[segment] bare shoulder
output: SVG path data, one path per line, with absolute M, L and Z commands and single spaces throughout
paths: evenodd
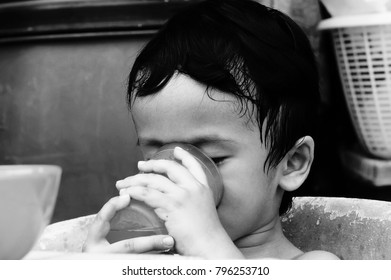
M 339 260 L 339 258 L 335 255 L 332 253 L 326 251 L 316 250 L 314 251 L 312 251 L 304 253 L 296 257 L 295 259 L 300 260 Z

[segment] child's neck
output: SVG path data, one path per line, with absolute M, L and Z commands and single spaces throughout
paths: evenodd
M 271 222 L 249 235 L 243 237 L 235 241 L 235 244 L 246 258 L 268 258 L 291 259 L 303 253 L 290 242 L 283 234 L 282 228 L 279 216 L 276 216 Z

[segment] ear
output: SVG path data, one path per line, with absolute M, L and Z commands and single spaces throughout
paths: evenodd
M 297 189 L 301 186 L 308 176 L 313 161 L 314 155 L 314 140 L 309 136 L 305 136 L 297 141 L 290 151 L 286 155 L 281 163 L 281 176 L 279 181 L 279 185 L 283 190 L 288 191 L 293 191 Z

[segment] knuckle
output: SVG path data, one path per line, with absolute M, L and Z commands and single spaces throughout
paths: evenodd
M 131 177 L 129 177 L 128 181 L 132 180 L 136 180 L 147 176 L 149 173 L 139 173 Z
M 110 223 L 104 219 L 104 218 L 97 215 L 94 222 L 91 226 L 88 235 L 89 237 L 94 238 L 98 236 L 99 236 L 99 232 L 109 230 L 110 228 Z
M 184 204 L 182 201 L 183 200 L 174 200 L 172 205 L 173 207 L 171 208 L 182 208 Z
M 175 191 L 175 196 L 177 199 L 181 199 L 186 198 L 189 192 L 187 189 L 182 188 L 178 188 L 176 192 Z
M 102 213 L 100 212 L 98 212 L 95 217 L 93 224 L 93 225 L 97 225 L 98 223 L 98 225 L 102 224 L 104 220 L 102 216 Z
M 146 164 L 146 166 L 147 164 L 149 168 L 153 168 L 153 169 L 161 165 L 161 160 L 159 159 L 151 159 L 147 161 Z
M 124 242 L 124 246 L 127 252 L 135 252 L 135 244 L 134 240 L 127 240 Z
M 154 181 L 156 179 L 156 175 L 158 174 L 152 173 L 146 173 L 144 174 L 146 179 L 149 181 Z
M 169 168 L 174 165 L 177 164 L 176 161 L 175 161 L 171 159 L 154 159 L 156 160 L 151 160 L 155 166 L 161 168 L 165 168 L 163 169 Z
M 105 227 L 110 227 L 110 226 L 109 222 L 105 219 L 101 213 L 100 212 L 96 214 L 94 221 L 91 225 L 89 232 L 89 235 L 96 235 L 99 231 L 108 229 Z
M 160 185 L 162 185 L 157 182 L 152 182 L 148 184 L 147 187 L 148 192 L 152 191 L 153 190 L 158 190 Z
M 148 197 L 149 193 L 150 195 L 150 190 L 147 188 L 143 188 L 142 190 L 141 188 L 140 196 L 145 197 L 143 198 Z
M 175 161 L 167 159 L 157 159 L 159 160 L 155 160 L 154 167 L 155 170 L 161 173 L 165 173 L 170 172 L 177 163 Z
M 190 197 L 190 192 L 187 190 L 182 189 L 176 193 L 175 197 L 172 201 L 174 207 L 182 207 L 185 203 L 186 200 L 187 202 L 189 195 Z
M 153 180 L 155 176 L 155 174 L 151 173 L 142 173 L 138 174 L 134 176 L 135 182 L 141 182 L 145 183 L 147 180 L 147 182 Z

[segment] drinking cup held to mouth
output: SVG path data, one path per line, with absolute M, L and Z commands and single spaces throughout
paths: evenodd
M 155 213 L 153 209 L 144 203 L 133 199 L 127 207 L 117 212 L 111 221 L 111 229 L 106 238 L 111 243 L 121 240 L 140 236 L 144 236 L 158 234 L 167 234 L 167 231 L 164 225 L 164 221 L 159 218 Z M 189 152 L 198 162 L 202 168 L 206 176 L 208 184 L 213 194 L 214 200 L 217 207 L 222 197 L 223 189 L 222 179 L 218 169 L 214 162 L 205 154 L 201 150 L 194 146 L 189 144 L 175 143 L 171 143 L 160 148 L 152 158 L 155 159 L 176 160 L 173 154 L 175 147 L 179 147 Z

